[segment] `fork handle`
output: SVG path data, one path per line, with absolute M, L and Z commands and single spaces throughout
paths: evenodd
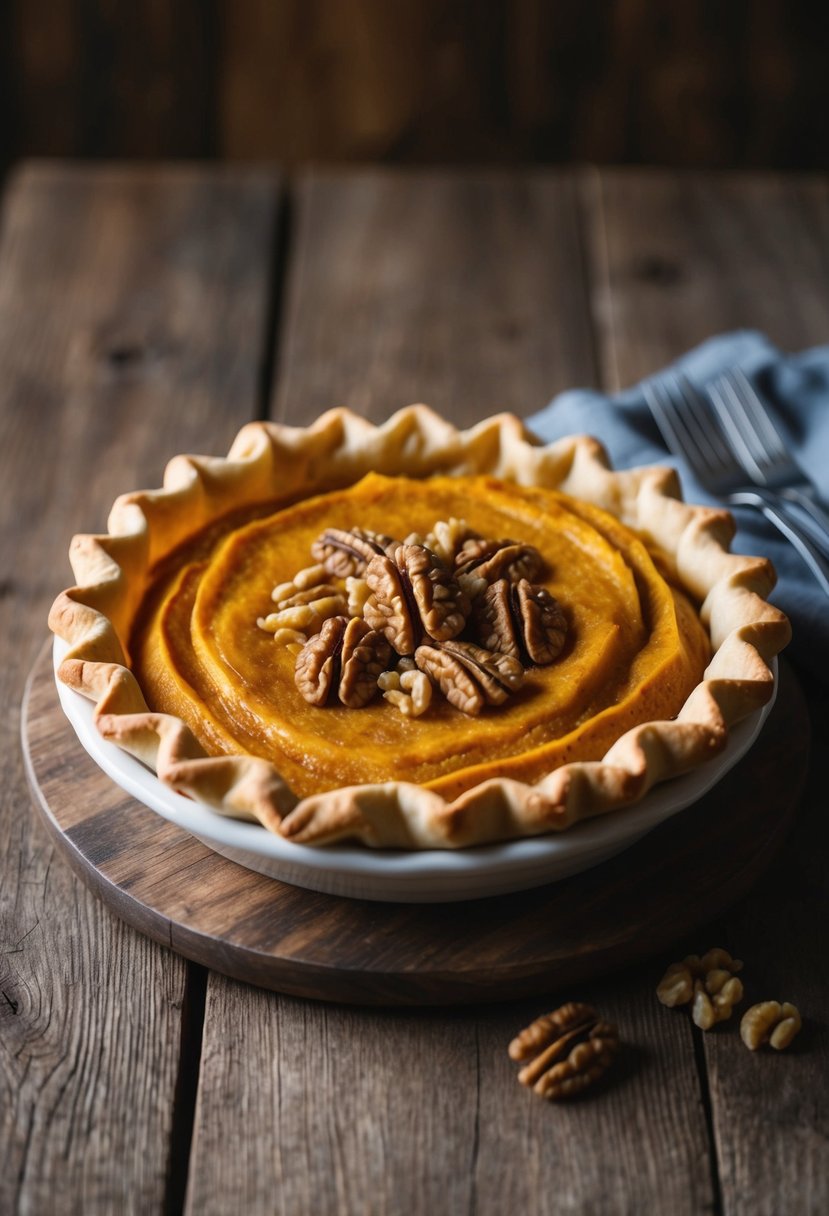
M 729 500 L 736 505 L 750 505 L 759 508 L 764 515 L 792 545 L 807 565 L 824 593 L 829 597 L 829 564 L 802 529 L 801 525 L 786 509 L 785 505 L 779 500 L 773 503 L 761 493 L 742 491 L 729 496 Z
M 814 494 L 794 486 L 778 490 L 778 495 L 786 501 L 796 503 L 818 526 L 824 539 L 824 544 L 829 546 L 829 513 L 822 506 Z

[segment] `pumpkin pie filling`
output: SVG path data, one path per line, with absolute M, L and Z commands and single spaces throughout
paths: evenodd
M 661 575 L 642 541 L 610 514 L 550 489 L 519 486 L 489 477 L 390 478 L 371 473 L 355 485 L 292 504 L 267 517 L 235 525 L 209 548 L 199 539 L 182 548 L 156 579 L 132 637 L 133 666 L 151 709 L 182 717 L 210 755 L 244 752 L 271 760 L 299 797 L 347 785 L 392 781 L 415 782 L 451 798 L 493 776 L 532 782 L 570 760 L 598 760 L 621 734 L 638 723 L 673 717 L 701 678 L 710 653 L 707 636 L 691 603 Z M 438 519 L 463 518 L 480 536 L 513 536 L 539 549 L 545 565 L 536 581 L 557 599 L 568 621 L 567 641 L 559 657 L 547 666 L 528 666 L 522 686 L 505 704 L 491 707 L 471 718 L 437 696 L 417 719 L 396 712 L 379 696 L 361 708 L 308 705 L 294 682 L 295 655 L 255 623 L 269 608 L 272 588 L 308 565 L 311 545 L 327 528 L 363 528 L 401 538 L 414 531 L 426 535 Z

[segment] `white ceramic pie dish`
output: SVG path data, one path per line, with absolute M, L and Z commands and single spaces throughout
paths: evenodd
M 740 759 L 754 743 L 772 707 L 777 688 L 777 659 L 771 663 L 775 678 L 773 697 L 763 708 L 730 728 L 727 746 L 718 756 L 688 773 L 657 785 L 636 805 L 576 824 L 563 833 L 457 850 L 396 851 L 344 845 L 314 848 L 290 842 L 259 825 L 226 817 L 164 785 L 150 769 L 116 745 L 103 739 L 93 723 L 94 703 L 55 679 L 60 702 L 83 747 L 103 771 L 130 795 L 171 822 L 196 836 L 211 849 L 247 868 L 300 887 L 345 897 L 394 902 L 448 902 L 505 894 L 556 881 L 595 866 L 627 848 L 659 824 L 702 798 Z M 56 669 L 69 647 L 56 637 L 53 652 Z

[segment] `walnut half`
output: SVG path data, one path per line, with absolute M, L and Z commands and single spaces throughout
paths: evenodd
M 431 551 L 418 544 L 401 544 L 394 549 L 393 556 L 377 555 L 368 563 L 365 578 L 371 593 L 364 605 L 364 617 L 371 627 L 383 633 L 395 651 L 402 655 L 412 655 L 424 636 L 438 642 L 455 638 L 464 627 L 470 610 L 470 600 L 451 574 Z
M 455 574 L 461 580 L 473 575 L 490 583 L 503 577 L 516 582 L 522 578 L 532 580 L 540 574 L 544 564 L 541 554 L 535 546 L 510 539 L 495 540 L 475 535 L 465 540 L 455 555 Z
M 373 630 L 362 619 L 337 616 L 326 620 L 320 633 L 308 641 L 296 657 L 295 684 L 305 700 L 318 707 L 324 706 L 334 694 L 348 708 L 361 708 L 371 700 L 377 691 L 379 675 L 387 668 L 391 650 L 384 637 Z
M 437 683 L 447 700 L 458 709 L 469 715 L 477 715 L 488 705 L 500 705 L 521 686 L 524 676 L 523 666 L 513 657 L 488 651 L 469 642 L 449 641 L 436 645 L 420 645 L 414 655 L 417 667 Z
M 513 583 L 504 577 L 493 582 L 473 603 L 473 618 L 478 638 L 486 649 L 510 655 L 517 659 L 541 666 L 551 664 L 559 655 L 566 639 L 567 621 L 557 601 L 546 588 L 531 584 L 525 577 Z
M 787 1048 L 802 1027 L 801 1017 L 796 1007 L 788 1002 L 766 1001 L 756 1004 L 748 1009 L 741 1020 L 740 1031 L 741 1037 L 746 1046 L 753 1052 L 767 1042 L 777 1051 Z
M 363 574 L 368 564 L 375 555 L 392 551 L 398 542 L 387 535 L 360 528 L 345 530 L 331 528 L 323 532 L 311 545 L 312 556 L 322 565 L 327 573 L 343 579 Z
M 601 1018 L 591 1006 L 570 1001 L 558 1009 L 537 1019 L 511 1042 L 508 1049 L 510 1057 L 515 1061 L 531 1060 L 518 1074 L 520 1083 L 532 1087 L 535 1093 L 549 1100 L 573 1097 L 600 1078 L 613 1061 L 618 1051 L 619 1041 L 616 1028 Z

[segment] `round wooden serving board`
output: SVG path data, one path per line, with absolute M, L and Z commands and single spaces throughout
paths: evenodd
M 84 752 L 58 702 L 48 648 L 32 670 L 23 707 L 23 747 L 36 804 L 60 852 L 91 889 L 127 923 L 196 962 L 242 980 L 294 995 L 355 1003 L 433 1004 L 512 999 L 572 984 L 662 950 L 736 901 L 764 870 L 782 842 L 798 802 L 808 758 L 809 720 L 803 697 L 788 667 L 781 663 L 779 696 L 759 742 L 710 794 L 607 863 L 559 883 L 510 896 L 445 905 L 386 904 L 318 894 L 267 878 L 228 861 L 120 790 Z

